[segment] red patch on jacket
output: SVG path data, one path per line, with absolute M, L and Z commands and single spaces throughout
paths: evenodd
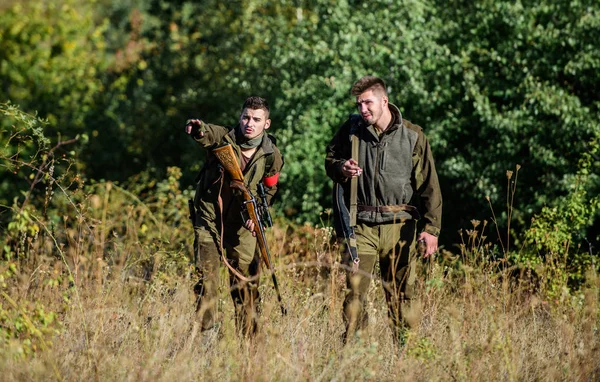
M 263 179 L 263 183 L 268 187 L 272 187 L 276 185 L 278 181 L 279 176 L 279 172 L 269 177 L 264 177 Z

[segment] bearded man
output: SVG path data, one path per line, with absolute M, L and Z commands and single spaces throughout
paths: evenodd
M 328 176 L 343 189 L 342 203 L 355 207 L 354 211 L 350 207 L 353 247 L 358 256 L 354 261 L 360 272 L 348 272 L 348 292 L 343 307 L 343 315 L 346 325 L 345 340 L 356 331 L 365 327 L 368 321 L 366 310 L 366 295 L 371 279 L 363 275 L 373 273 L 375 264 L 379 261 L 390 320 L 399 341 L 403 341 L 407 326 L 403 309 L 414 294 L 415 270 L 417 254 L 416 243 L 421 242 L 424 247 L 423 256 L 427 257 L 436 252 L 441 225 L 442 201 L 441 192 L 430 146 L 422 128 L 403 119 L 398 107 L 390 103 L 384 81 L 378 77 L 366 76 L 357 81 L 351 89 L 359 114 L 352 115 L 340 128 L 327 147 L 325 165 Z M 417 220 L 422 230 L 417 234 Z

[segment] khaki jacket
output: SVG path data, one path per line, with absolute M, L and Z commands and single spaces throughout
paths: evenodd
M 208 223 L 207 226 L 213 227 L 219 215 L 219 194 L 221 195 L 224 220 L 224 224 L 242 225 L 241 210 L 241 200 L 237 190 L 233 190 L 229 187 L 230 179 L 226 171 L 221 183 L 221 167 L 217 159 L 212 152 L 212 149 L 226 143 L 231 144 L 240 164 L 241 150 L 238 144 L 241 135 L 237 134 L 239 125 L 232 129 L 221 126 L 209 124 L 203 122 L 200 131 L 204 132 L 204 137 L 194 138 L 202 147 L 208 150 L 207 159 L 196 179 L 197 184 L 194 202 L 197 212 L 197 221 Z M 263 140 L 252 158 L 243 171 L 245 184 L 251 193 L 256 196 L 258 183 L 266 177 L 270 177 L 280 172 L 283 166 L 283 156 L 275 145 L 275 138 L 265 133 Z M 272 187 L 266 188 L 267 200 L 269 205 L 277 190 L 277 184 Z M 269 162 L 271 168 L 266 168 Z

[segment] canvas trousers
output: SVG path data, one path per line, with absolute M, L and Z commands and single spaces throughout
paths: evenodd
M 344 341 L 357 330 L 365 328 L 368 322 L 368 314 L 366 308 L 367 294 L 372 278 L 364 276 L 374 274 L 376 262 L 379 261 L 380 270 L 384 288 L 390 322 L 396 336 L 400 336 L 406 325 L 402 310 L 414 296 L 414 292 L 416 276 L 416 220 L 402 220 L 396 223 L 382 224 L 373 224 L 359 223 L 355 229 L 359 260 L 359 273 L 347 272 L 347 285 L 348 291 L 343 306 L 343 316 L 346 326 Z
M 211 329 L 222 320 L 218 312 L 218 292 L 220 267 L 221 263 L 220 245 L 221 237 L 217 234 L 221 231 L 212 223 L 199 218 L 195 225 L 194 257 L 196 269 L 199 275 L 199 280 L 194 288 L 197 297 L 196 312 L 203 330 Z M 256 251 L 256 238 L 245 228 L 237 222 L 232 224 L 225 224 L 223 228 L 223 250 L 230 265 L 245 277 L 252 278 L 258 274 L 259 260 Z M 258 277 L 250 282 L 241 281 L 229 270 L 229 281 L 231 296 L 235 306 L 236 329 L 244 335 L 254 334 L 257 329 L 258 305 L 259 298 L 258 285 Z

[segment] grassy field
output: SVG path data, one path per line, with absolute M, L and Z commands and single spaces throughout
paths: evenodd
M 342 344 L 343 323 L 340 315 L 346 277 L 335 260 L 336 249 L 329 247 L 329 229 L 275 227 L 268 236 L 274 253 L 279 253 L 277 273 L 289 314 L 282 317 L 268 275 L 263 275 L 260 289 L 263 300 L 259 334 L 252 340 L 242 339 L 235 331 L 233 308 L 226 284 L 221 285 L 219 307 L 224 320 L 219 332 L 200 333 L 193 309 L 194 297 L 191 288 L 195 280 L 188 265 L 191 241 L 185 239 L 192 229 L 181 227 L 172 232 L 174 242 L 146 242 L 136 234 L 147 219 L 132 212 L 122 234 L 83 235 L 84 229 L 65 228 L 64 237 L 41 234 L 27 243 L 28 257 L 20 261 L 2 262 L 2 317 L 3 339 L 0 360 L 1 380 L 120 380 L 145 381 L 196 380 L 300 381 L 363 380 L 600 380 L 599 295 L 600 281 L 595 273 L 587 274 L 587 283 L 576 292 L 550 293 L 544 278 L 550 279 L 552 266 L 540 267 L 540 278 L 518 277 L 499 263 L 476 258 L 480 252 L 467 252 L 453 258 L 447 251 L 434 262 L 420 265 L 417 300 L 412 305 L 409 319 L 412 325 L 406 346 L 398 348 L 392 341 L 380 280 L 374 279 L 369 295 L 370 326 L 346 346 Z M 317 262 L 325 263 L 327 272 L 315 268 Z M 91 231 L 106 232 L 100 223 Z
M 568 245 L 563 253 L 549 253 L 534 265 L 508 260 L 497 244 L 487 242 L 487 222 L 473 222 L 473 227 L 465 231 L 464 242 L 443 251 L 432 261 L 419 264 L 417 295 L 406 318 L 412 326 L 404 348 L 393 343 L 380 279 L 374 277 L 369 294 L 369 327 L 343 346 L 341 309 L 345 291 L 345 273 L 338 261 L 339 250 L 331 245 L 331 229 L 324 227 L 296 226 L 280 221 L 267 233 L 288 315 L 282 317 L 269 276 L 263 273 L 261 282 L 262 310 L 258 335 L 250 341 L 236 334 L 232 302 L 223 276 L 218 305 L 223 318 L 219 331 L 200 332 L 195 314 L 192 287 L 196 281 L 191 264 L 193 231 L 185 210 L 191 190 L 179 190 L 180 170 L 172 167 L 169 178 L 157 183 L 143 176 L 126 185 L 103 182 L 86 185 L 76 180 L 54 193 L 49 187 L 42 206 L 26 203 L 12 208 L 12 219 L 4 234 L 0 273 L 0 381 L 61 380 L 128 381 L 217 380 L 235 381 L 450 380 L 498 380 L 507 381 L 569 380 L 600 381 L 600 279 L 592 262 L 576 286 L 570 284 L 567 267 Z

